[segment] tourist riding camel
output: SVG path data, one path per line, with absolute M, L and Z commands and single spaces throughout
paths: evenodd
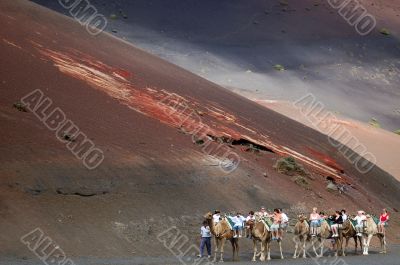
M 317 236 L 320 232 L 320 223 L 321 217 L 319 213 L 318 214 L 317 209 L 315 206 L 312 210 L 312 212 L 310 215 L 310 219 L 309 217 L 310 223 L 310 232 L 311 236 Z
M 246 218 L 239 212 L 237 212 L 237 214 L 235 216 L 231 217 L 232 222 L 233 220 L 234 226 L 233 225 L 234 238 L 240 237 L 239 238 L 243 237 L 242 236 L 242 232 L 244 225 L 243 225 L 246 220 Z
M 357 233 L 358 234 L 356 235 L 361 237 L 363 232 L 364 227 L 364 223 L 366 220 L 365 212 L 361 210 L 359 212 L 358 210 L 357 216 L 352 219 L 357 222 L 355 228 Z
M 385 234 L 385 227 L 387 226 L 389 219 L 389 214 L 387 210 L 385 209 L 383 209 L 379 219 L 378 228 L 378 233 Z
M 245 224 L 245 233 L 247 238 L 250 237 L 251 237 L 251 233 L 252 227 L 249 226 L 254 225 L 255 218 L 254 213 L 254 211 L 250 211 L 248 216 L 246 217 Z
M 278 231 L 279 238 L 283 238 L 283 233 L 287 231 L 286 230 L 289 224 L 289 219 L 287 215 L 283 211 L 280 207 L 279 210 L 279 211 L 281 215 L 281 222 L 280 227 Z
M 331 226 L 332 233 L 332 237 L 335 238 L 339 237 L 339 230 L 341 227 L 343 223 L 343 220 L 342 215 L 340 211 L 336 211 L 334 216 L 332 216 L 328 219 L 333 223 Z
M 331 237 L 331 230 L 327 221 L 325 220 L 326 218 L 325 214 L 322 212 L 320 213 L 319 226 L 316 235 L 311 234 L 311 242 L 314 252 L 315 253 L 317 257 L 322 257 L 324 252 L 324 249 L 325 241 Z M 318 254 L 316 250 L 315 244 L 316 240 L 319 244 L 320 250 L 320 254 Z
M 278 233 L 282 221 L 282 217 L 278 209 L 274 209 L 274 210 L 273 214 L 268 217 L 271 217 L 273 221 L 273 223 L 270 228 L 272 233 L 272 240 L 281 240 L 281 238 Z

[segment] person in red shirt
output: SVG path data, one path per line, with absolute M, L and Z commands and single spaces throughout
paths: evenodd
M 386 227 L 388 220 L 389 222 L 389 214 L 387 210 L 385 209 L 384 208 L 380 216 L 378 226 L 378 233 L 384 234 L 385 232 L 385 225 Z

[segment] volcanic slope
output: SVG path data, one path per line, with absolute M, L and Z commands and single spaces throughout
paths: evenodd
M 0 141 L 0 212 L 0 255 L 20 258 L 34 255 L 20 243 L 20 237 L 38 227 L 54 240 L 70 256 L 103 256 L 162 255 L 170 252 L 155 237 L 173 224 L 195 241 L 198 233 L 198 225 L 206 211 L 217 208 L 226 211 L 247 211 L 263 205 L 291 210 L 305 210 L 313 205 L 329 210 L 345 207 L 353 211 L 361 207 L 374 213 L 384 206 L 392 208 L 399 204 L 400 187 L 398 182 L 377 167 L 365 174 L 359 173 L 343 154 L 334 148 L 322 134 L 149 54 L 107 34 L 92 36 L 78 22 L 27 1 L 0 1 L 0 50 L 2 59 L 0 65 L 0 124 L 1 128 Z M 91 171 L 67 147 L 79 147 L 81 139 L 61 129 L 57 133 L 47 128 L 43 119 L 58 107 L 104 154 L 104 161 Z M 306 179 L 307 186 L 296 184 L 292 177 L 276 172 L 273 166 L 279 158 L 293 156 L 310 174 Z M 229 173 L 220 169 L 223 155 L 229 152 L 231 158 L 238 157 L 238 168 Z M 328 175 L 348 188 L 345 194 L 330 193 L 325 188 Z M 46 109 L 45 97 L 52 103 Z M 394 223 L 391 229 L 395 230 L 399 227 Z

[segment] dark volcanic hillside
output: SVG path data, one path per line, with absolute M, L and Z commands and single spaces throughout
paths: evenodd
M 0 252 L 2 256 L 22 257 L 33 255 L 19 242 L 21 236 L 38 227 L 55 240 L 69 256 L 112 256 L 157 255 L 169 253 L 156 238 L 158 233 L 174 224 L 195 241 L 202 214 L 211 209 L 247 211 L 261 205 L 296 210 L 315 205 L 322 209 L 331 210 L 345 207 L 353 211 L 360 207 L 375 213 L 384 206 L 393 208 L 400 204 L 400 184 L 390 176 L 376 167 L 367 174 L 361 174 L 330 144 L 325 136 L 162 60 L 148 54 L 107 34 L 92 36 L 76 22 L 30 2 L 17 0 L 0 2 L 0 50 L 2 59 L 0 65 L 0 118 L 1 122 L 0 149 L 0 213 Z M 61 140 L 34 115 L 40 111 L 45 117 L 57 107 L 104 153 L 104 160 L 97 168 L 89 170 L 66 146 L 79 144 L 80 138 L 70 142 L 73 132 L 60 131 Z M 311 174 L 307 189 L 297 185 L 290 177 L 276 172 L 272 167 L 276 160 L 287 155 L 294 156 Z M 35 90 L 41 90 L 52 102 L 49 108 L 40 107 L 35 111 L 23 112 L 13 105 Z M 221 170 L 218 150 L 228 150 L 241 158 L 237 169 L 229 173 Z M 197 113 L 180 125 L 178 113 L 164 104 L 167 98 L 169 104 L 175 100 L 183 100 L 188 108 L 185 113 Z M 325 190 L 327 176 L 332 176 L 341 182 L 351 184 L 345 194 L 339 195 Z M 208 155 L 203 151 L 201 142 L 193 142 L 190 131 L 207 124 L 207 135 L 199 134 L 214 152 Z M 393 223 L 393 228 L 396 232 L 399 224 Z
M 392 131 L 400 128 L 398 111 L 400 98 L 399 84 L 400 80 L 400 49 L 398 45 L 400 22 L 400 2 L 396 0 L 355 0 L 349 1 L 339 0 L 205 0 L 199 1 L 165 0 L 120 0 L 116 1 L 102 0 L 90 0 L 91 4 L 108 19 L 107 31 L 116 36 L 123 38 L 144 50 L 167 60 L 207 79 L 253 100 L 273 100 L 294 101 L 310 91 L 331 110 L 365 123 L 375 116 L 383 128 Z M 356 30 L 354 24 L 358 19 L 362 9 L 377 21 L 376 27 L 367 35 L 359 35 Z M 58 1 L 48 0 L 32 0 L 68 16 L 75 13 L 62 7 Z M 283 65 L 286 71 L 276 71 L 273 66 L 277 64 Z M 381 34 L 381 29 L 388 29 L 389 35 Z M 351 18 L 352 24 L 348 23 L 344 17 Z

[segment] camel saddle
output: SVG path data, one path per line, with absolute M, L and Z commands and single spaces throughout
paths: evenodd
M 232 222 L 232 217 L 228 216 L 225 217 L 225 218 L 227 222 L 230 229 L 231 230 L 233 230 L 234 224 L 233 220 Z
M 260 219 L 261 221 L 265 226 L 268 232 L 269 230 L 270 232 L 270 228 L 273 223 L 271 219 L 272 218 L 267 217 L 263 217 Z

